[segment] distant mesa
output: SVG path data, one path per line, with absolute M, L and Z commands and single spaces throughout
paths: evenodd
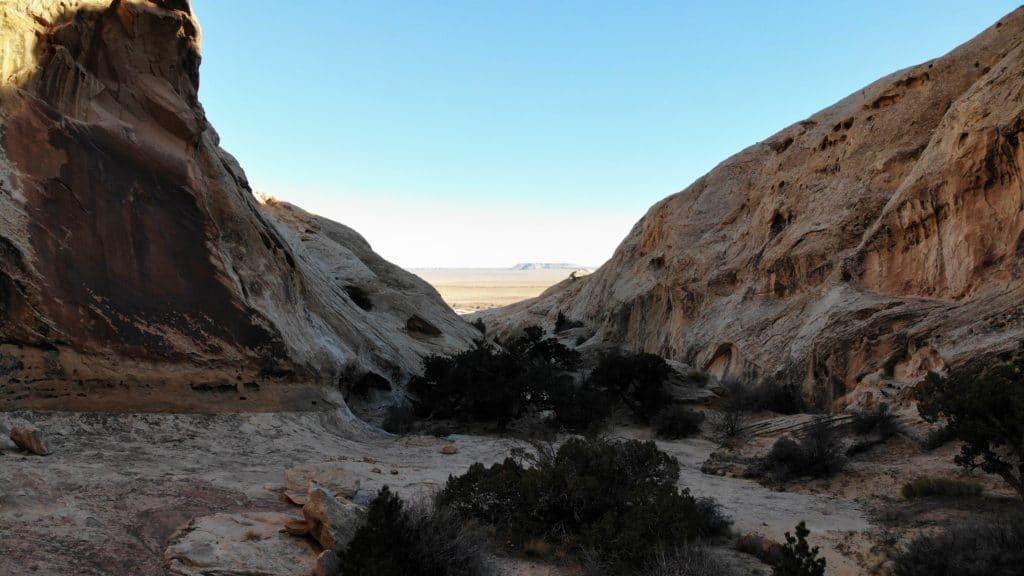
M 584 267 L 577 264 L 569 263 L 519 263 L 512 267 L 512 270 L 521 271 L 544 270 L 566 270 L 573 271 L 583 269 Z

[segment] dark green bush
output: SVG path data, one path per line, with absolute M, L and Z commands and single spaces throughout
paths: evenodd
M 881 404 L 874 410 L 865 410 L 854 413 L 852 419 L 852 428 L 855 433 L 861 435 L 867 435 L 871 434 L 880 436 L 886 438 L 890 437 L 897 433 L 898 429 L 898 425 L 894 415 L 890 412 L 888 404 Z
M 785 533 L 786 544 L 781 548 L 778 561 L 773 567 L 772 576 L 825 576 L 826 560 L 818 557 L 818 547 L 810 547 L 805 539 L 810 533 L 802 520 L 796 527 L 795 531 L 796 535 L 792 536 L 789 532 Z
M 449 510 L 442 507 L 411 509 L 385 486 L 369 507 L 366 524 L 359 529 L 345 550 L 340 553 L 340 576 L 490 576 L 494 571 L 486 559 L 487 549 L 486 541 L 482 534 Z
M 560 311 L 557 315 L 554 330 L 557 333 L 583 326 L 582 322 L 575 320 L 570 320 Z
M 660 548 L 704 537 L 717 536 L 727 529 L 728 523 L 714 505 L 697 502 L 687 490 L 679 491 L 676 485 L 679 475 L 678 462 L 649 442 L 571 438 L 556 450 L 541 446 L 535 456 L 506 460 L 489 468 L 476 463 L 461 477 L 450 477 L 439 498 L 440 502 L 465 516 L 493 526 L 502 540 L 517 548 L 532 539 L 543 539 L 576 553 L 591 552 L 604 563 L 626 570 L 640 568 Z
M 1024 498 L 1024 403 L 1024 356 L 1014 362 L 992 366 L 970 367 L 955 371 L 946 377 L 931 372 L 917 390 L 919 414 L 929 422 L 944 422 L 949 434 L 963 443 L 955 462 L 967 469 L 980 468 L 986 472 L 998 475 Z
M 937 535 L 922 535 L 911 542 L 906 551 L 898 556 L 895 563 L 895 576 L 1020 576 L 1024 571 L 1024 515 L 1019 514 L 987 521 L 958 524 Z
M 908 499 L 927 497 L 968 497 L 980 495 L 984 490 L 980 483 L 946 478 L 919 478 L 905 484 L 902 489 L 902 495 Z
M 750 411 L 769 411 L 789 415 L 808 412 L 808 408 L 803 396 L 797 386 L 790 384 L 785 384 L 772 380 L 765 380 L 745 391 L 744 398 L 745 408 Z
M 606 391 L 618 396 L 622 402 L 632 410 L 637 417 L 644 421 L 648 420 L 673 401 L 667 389 L 667 381 L 672 372 L 671 367 L 659 356 L 647 353 L 625 354 L 615 351 L 603 356 L 589 376 L 586 384 L 592 389 Z
M 656 433 L 660 437 L 668 439 L 676 439 L 688 437 L 699 433 L 705 417 L 704 413 L 679 405 L 673 405 L 664 409 L 654 417 L 653 422 Z
M 487 331 L 486 325 L 482 318 L 478 318 L 470 324 L 479 331 L 482 335 L 486 335 Z
M 839 437 L 832 426 L 830 418 L 822 416 L 815 419 L 796 440 L 786 437 L 777 440 L 766 457 L 764 466 L 769 473 L 779 480 L 802 476 L 821 477 L 832 474 L 842 469 L 845 464 L 845 459 Z
M 543 331 L 536 327 L 528 327 L 522 335 L 507 342 L 503 350 L 481 341 L 472 349 L 450 356 L 431 356 L 425 359 L 423 375 L 412 379 L 408 388 L 417 398 L 417 414 L 422 417 L 453 418 L 497 423 L 501 428 L 530 409 L 550 408 L 552 391 L 563 388 L 573 379 L 567 372 L 578 368 L 580 360 L 579 353 L 564 346 L 554 339 L 543 337 Z
M 567 430 L 574 432 L 592 432 L 598 430 L 605 422 L 611 414 L 616 399 L 607 392 L 589 387 L 586 383 L 579 384 L 569 381 L 561 383 L 552 391 L 550 399 L 558 423 Z
M 382 424 L 383 429 L 393 434 L 406 434 L 412 431 L 415 423 L 415 409 L 410 403 L 396 403 L 389 406 L 384 420 Z

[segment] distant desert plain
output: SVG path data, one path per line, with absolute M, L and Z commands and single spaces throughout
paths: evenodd
M 546 289 L 575 273 L 579 276 L 589 272 L 590 268 L 568 264 L 518 264 L 511 268 L 414 268 L 409 270 L 431 284 L 457 313 L 464 314 L 507 305 L 538 296 Z

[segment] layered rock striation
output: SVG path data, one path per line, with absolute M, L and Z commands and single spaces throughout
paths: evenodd
M 634 227 L 607 264 L 589 277 L 566 281 L 533 300 L 481 315 L 490 327 L 506 332 L 527 323 L 552 323 L 559 312 L 586 323 L 598 333 L 594 340 L 652 352 L 705 368 L 719 377 L 770 378 L 797 383 L 822 404 L 855 400 L 859 389 L 874 400 L 893 384 L 912 381 L 928 370 L 1001 354 L 1016 347 L 1024 334 L 1024 258 L 1024 9 L 1018 9 L 948 55 L 889 75 L 816 114 L 735 155 L 679 193 L 658 202 Z
M 309 405 L 319 394 L 319 386 L 367 378 L 379 383 L 398 381 L 419 368 L 422 355 L 462 348 L 478 333 L 451 311 L 429 285 L 377 256 L 363 238 L 348 228 L 283 204 L 259 204 L 236 160 L 223 149 L 199 102 L 200 32 L 187 0 L 5 0 L 0 3 L 0 271 L 0 402 L 16 406 L 151 409 L 228 407 L 244 400 L 249 408 Z

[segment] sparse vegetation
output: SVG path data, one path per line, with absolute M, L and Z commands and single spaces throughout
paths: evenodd
M 486 325 L 482 318 L 478 318 L 470 324 L 479 331 L 482 335 L 486 335 L 487 331 Z
M 731 439 L 739 437 L 745 424 L 746 418 L 746 409 L 745 389 L 741 381 L 729 379 L 722 382 L 723 398 L 719 406 L 720 412 L 715 419 L 713 425 L 715 431 L 722 440 Z
M 384 430 L 393 434 L 406 434 L 412 431 L 416 420 L 415 413 L 415 409 L 412 404 L 405 402 L 391 404 L 387 410 L 386 416 L 382 424 Z
M 706 546 L 695 545 L 687 547 L 676 548 L 669 552 L 661 551 L 655 554 L 654 559 L 650 561 L 642 572 L 643 576 L 728 576 L 726 566 L 712 554 Z
M 999 476 L 1024 499 L 1024 358 L 1014 362 L 978 369 L 972 368 L 956 371 L 945 377 L 931 372 L 917 390 L 919 413 L 928 422 L 944 422 L 949 434 L 964 443 L 954 462 L 968 470 L 979 469 Z
M 859 435 L 874 435 L 885 438 L 889 438 L 898 432 L 898 425 L 893 414 L 890 412 L 888 404 L 881 404 L 874 410 L 865 410 L 854 413 L 852 420 L 852 428 L 855 433 Z
M 581 384 L 565 381 L 551 393 L 552 406 L 558 423 L 566 429 L 573 432 L 593 432 L 598 430 L 610 416 L 614 405 L 614 397 L 605 391 L 594 389 L 585 382 Z
M 769 411 L 789 415 L 807 412 L 808 407 L 799 389 L 794 385 L 781 383 L 774 380 L 765 380 L 744 391 L 742 395 L 745 408 L 749 411 Z
M 549 407 L 552 391 L 567 387 L 573 378 L 567 373 L 577 368 L 580 360 L 579 353 L 566 347 L 553 338 L 544 338 L 542 329 L 529 326 L 522 335 L 508 342 L 502 350 L 480 340 L 474 348 L 452 356 L 430 356 L 424 360 L 424 374 L 410 381 L 410 391 L 417 396 L 417 413 L 422 417 L 457 418 L 496 423 L 500 427 L 506 426 L 509 421 L 520 416 L 530 408 L 541 409 Z
M 1024 515 L 1018 514 L 987 521 L 957 524 L 936 535 L 925 534 L 912 541 L 904 552 L 896 558 L 894 571 L 897 576 L 1019 576 L 1024 566 Z
M 826 416 L 818 416 L 795 440 L 785 436 L 775 442 L 765 460 L 764 469 L 778 481 L 801 476 L 821 477 L 830 475 L 842 469 L 845 464 L 845 459 L 840 440 L 832 425 L 831 419 Z
M 788 532 L 785 533 L 786 544 L 780 550 L 778 562 L 773 566 L 772 576 L 825 576 L 826 560 L 818 557 L 818 547 L 810 547 L 805 538 L 810 534 L 803 520 L 795 527 L 795 537 Z
M 672 399 L 666 387 L 666 382 L 673 371 L 664 359 L 657 355 L 645 353 L 633 354 L 624 354 L 617 352 L 612 352 L 603 356 L 587 380 L 587 385 L 595 390 L 606 391 L 616 395 L 641 420 L 646 422 L 665 407 L 671 403 Z
M 494 573 L 486 559 L 487 544 L 483 534 L 442 506 L 409 507 L 385 486 L 369 506 L 366 524 L 359 529 L 346 549 L 340 553 L 340 569 L 337 576 L 359 576 L 371 574 L 377 576 L 485 576 Z
M 902 495 L 908 499 L 931 497 L 969 497 L 981 495 L 984 488 L 977 482 L 945 478 L 919 478 L 905 484 L 902 489 Z
M 679 466 L 677 460 L 658 450 L 653 442 L 571 438 L 556 450 L 547 445 L 538 445 L 536 454 L 520 454 L 488 468 L 476 463 L 462 476 L 449 478 L 439 500 L 463 515 L 494 527 L 500 539 L 518 549 L 531 540 L 539 538 L 579 555 L 589 552 L 602 563 L 622 571 L 637 570 L 653 559 L 657 550 L 680 543 L 723 534 L 729 523 L 713 503 L 700 503 L 685 490 L 678 490 Z
M 692 436 L 700 432 L 701 425 L 705 419 L 705 414 L 681 405 L 673 405 L 664 409 L 654 417 L 653 422 L 656 433 L 660 437 L 668 439 L 678 439 Z
M 582 322 L 568 319 L 560 310 L 557 315 L 554 330 L 557 334 L 574 328 L 581 327 L 584 325 Z

